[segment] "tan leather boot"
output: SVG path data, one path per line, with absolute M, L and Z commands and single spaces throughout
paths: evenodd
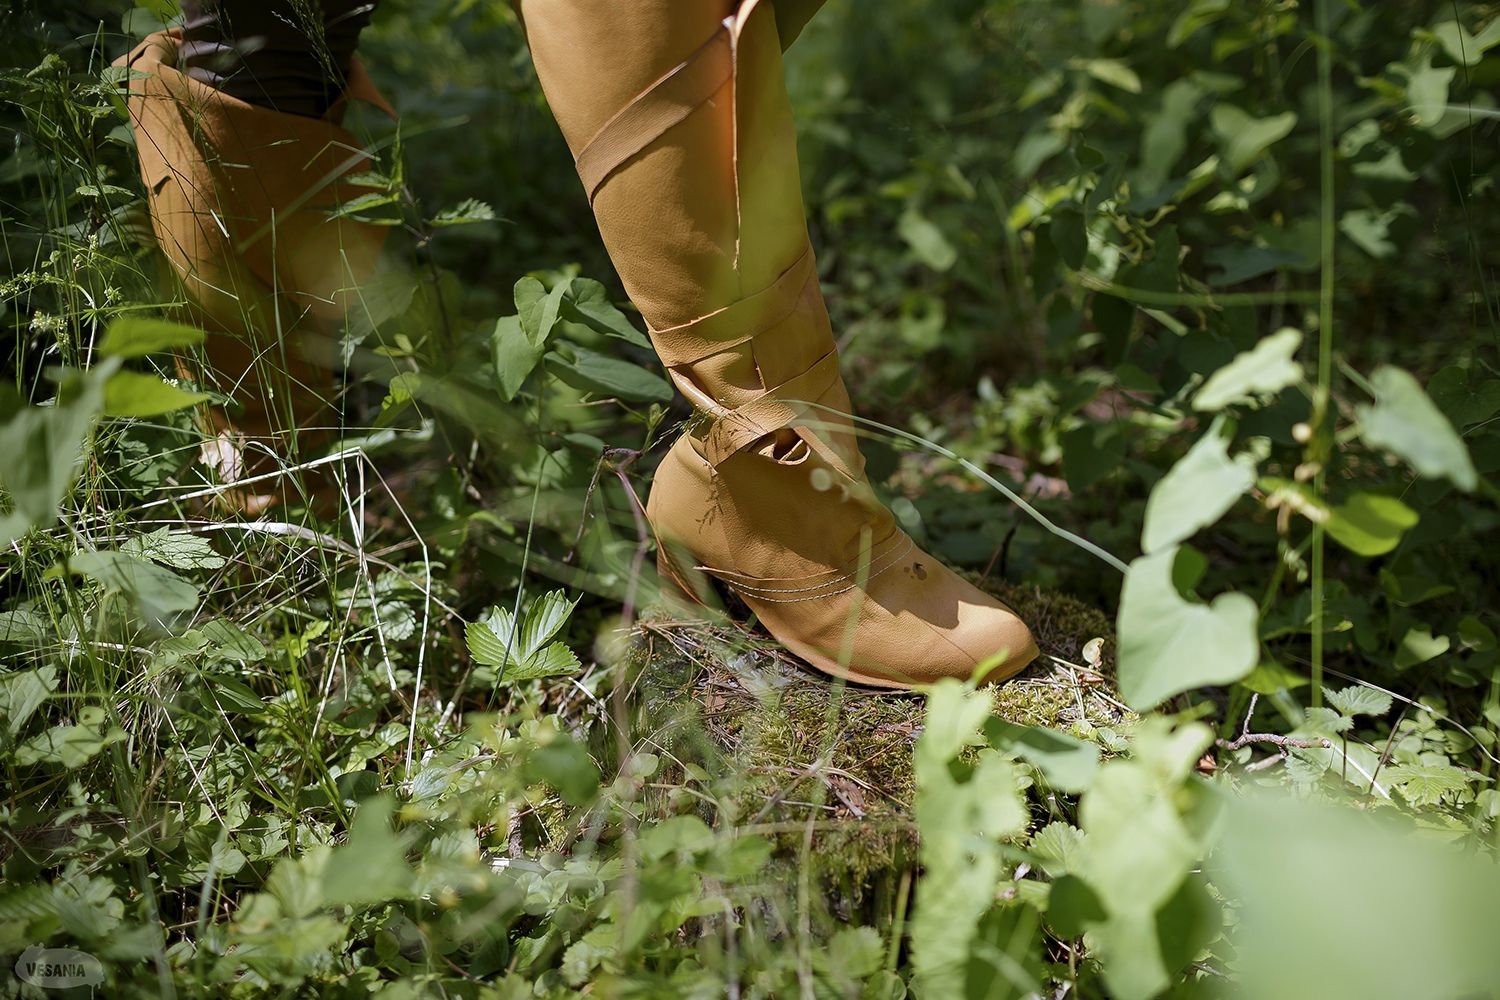
M 522 15 L 540 80 L 575 158 L 607 248 L 674 381 L 705 417 L 673 446 L 656 473 L 647 512 L 662 545 L 662 565 L 692 592 L 694 569 L 726 583 L 786 647 L 830 674 L 886 687 L 906 687 L 948 676 L 1004 679 L 1024 667 L 1038 652 L 1027 628 L 1012 612 L 918 548 L 874 497 L 865 476 L 805 222 L 791 113 L 782 78 L 780 29 L 799 30 L 818 0 L 777 4 L 720 0 L 521 0 Z
M 370 190 L 348 180 L 371 163 L 354 136 L 340 126 L 345 101 L 335 106 L 324 119 L 290 115 L 237 100 L 175 69 L 179 37 L 174 30 L 152 35 L 115 63 L 132 69 L 127 98 L 154 234 L 188 307 L 188 319 L 209 331 L 203 354 L 210 372 L 198 371 L 191 359 L 179 358 L 179 371 L 201 382 L 215 381 L 241 405 L 234 420 L 216 409 L 205 413 L 205 459 L 226 483 L 273 469 L 292 435 L 315 439 L 336 425 L 333 339 L 348 310 L 356 304 L 359 285 L 372 273 L 388 228 L 330 214 L 333 209 Z M 346 98 L 366 101 L 395 116 L 356 59 L 351 66 Z M 227 492 L 225 505 L 253 515 L 276 501 L 262 486 Z

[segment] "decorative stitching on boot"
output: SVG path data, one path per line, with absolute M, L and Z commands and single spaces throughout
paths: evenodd
M 834 587 L 857 586 L 860 562 L 856 559 L 844 566 L 799 578 L 761 578 L 746 574 L 704 566 L 697 567 L 702 571 L 711 574 L 736 590 L 756 594 L 813 594 L 817 596 L 828 596 L 814 593 Z M 884 542 L 872 547 L 872 553 L 867 571 L 871 578 L 900 562 L 915 546 L 914 540 L 898 529 Z
M 905 548 L 894 553 L 877 568 L 873 564 L 862 582 L 857 575 L 832 582 L 820 588 L 810 588 L 811 592 L 795 597 L 775 597 L 767 595 L 801 593 L 802 591 L 753 588 L 727 580 L 723 581 L 733 590 L 748 598 L 769 603 L 788 604 L 827 599 L 865 586 L 900 563 L 915 546 L 913 541 L 907 537 L 907 544 Z

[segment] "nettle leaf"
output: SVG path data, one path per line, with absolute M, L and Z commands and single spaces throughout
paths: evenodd
M 1462 771 L 1450 764 L 1430 764 L 1397 765 L 1386 768 L 1382 773 L 1390 788 L 1398 791 L 1411 804 L 1417 806 L 1438 806 L 1445 798 L 1466 797 L 1471 791 L 1470 778 Z
M 121 358 L 136 358 L 164 351 L 195 346 L 204 342 L 207 334 L 198 328 L 155 318 L 137 317 L 124 317 L 111 322 L 98 346 L 99 351 L 104 355 Z
M 1418 523 L 1419 515 L 1395 497 L 1360 492 L 1355 494 L 1344 503 L 1332 508 L 1325 528 L 1329 535 L 1346 548 L 1360 555 L 1371 556 L 1381 555 L 1392 551 L 1399 542 L 1403 533 Z
M 1240 108 L 1221 101 L 1213 107 L 1210 113 L 1211 126 L 1220 139 L 1220 155 L 1229 174 L 1236 176 L 1257 159 L 1273 145 L 1290 134 L 1297 122 L 1297 114 L 1290 111 L 1264 118 L 1255 118 Z
M 205 539 L 186 532 L 170 532 L 166 527 L 144 535 L 136 536 L 121 544 L 121 551 L 129 555 L 143 557 L 170 568 L 179 569 L 217 569 L 227 564 L 225 558 L 217 553 Z
M 1373 688 L 1361 685 L 1352 685 L 1341 690 L 1323 689 L 1324 697 L 1327 702 L 1346 716 L 1365 715 L 1376 717 L 1385 716 L 1391 709 L 1393 702 L 1391 695 Z
M 1362 436 L 1370 447 L 1394 452 L 1425 478 L 1447 477 L 1463 490 L 1470 491 L 1477 486 L 1477 475 L 1466 446 L 1453 427 L 1412 375 L 1402 369 L 1386 365 L 1376 369 L 1370 380 L 1375 400 L 1373 405 L 1360 405 L 1358 409 Z
M 1228 453 L 1227 423 L 1218 420 L 1154 487 L 1147 501 L 1142 538 L 1143 551 L 1150 553 L 1177 544 L 1201 529 L 1217 521 L 1256 481 L 1256 461 L 1245 453 L 1231 459 Z
M 1199 411 L 1217 412 L 1230 405 L 1252 402 L 1259 396 L 1270 395 L 1298 382 L 1304 371 L 1294 358 L 1302 340 L 1302 332 L 1293 328 L 1284 328 L 1264 338 L 1250 351 L 1240 353 L 1227 365 L 1213 373 L 1194 396 L 1192 406 Z
M 624 340 L 639 347 L 651 349 L 650 342 L 609 299 L 605 288 L 599 281 L 580 278 L 573 281 L 571 295 L 563 302 L 562 313 L 564 318 L 580 323 L 602 334 Z
M 492 337 L 494 362 L 501 398 L 508 402 L 513 400 L 527 378 L 535 369 L 546 349 L 544 343 L 534 342 L 522 328 L 520 316 L 508 316 L 497 320 Z
M 673 390 L 666 380 L 636 363 L 596 352 L 570 343 L 566 348 L 548 354 L 545 359 L 551 371 L 563 382 L 577 389 L 634 402 L 667 402 L 673 398 Z
M 1134 709 L 1145 710 L 1176 694 L 1202 686 L 1235 682 L 1248 675 L 1258 663 L 1257 605 L 1250 597 L 1234 592 L 1222 594 L 1209 605 L 1183 599 L 1174 582 L 1174 567 L 1180 555 L 1191 551 L 1174 547 L 1137 559 L 1129 566 L 1122 592 L 1118 623 L 1119 649 L 1117 666 L 1122 696 Z
M 208 399 L 208 394 L 188 392 L 152 374 L 123 370 L 115 373 L 105 384 L 103 409 L 106 416 L 120 418 L 142 418 L 162 415 L 192 406 Z

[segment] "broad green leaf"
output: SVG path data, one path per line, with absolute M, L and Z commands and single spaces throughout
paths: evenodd
M 1169 31 L 1166 40 L 1167 49 L 1175 49 L 1201 29 L 1225 16 L 1231 7 L 1230 0 L 1193 0 L 1192 4 L 1179 14 Z
M 37 610 L 26 608 L 0 612 L 0 641 L 28 645 L 38 645 L 47 640 L 52 630 L 52 625 L 49 619 Z
M 114 371 L 119 362 L 111 360 L 78 380 L 78 390 L 65 401 L 48 406 L 22 406 L 0 428 L 0 484 L 9 495 L 12 513 L 0 516 L 0 544 L 7 543 L 35 527 L 48 528 L 56 519 L 59 504 L 71 486 L 88 433 L 103 404 L 102 379 Z
M 1289 111 L 1279 114 L 1257 119 L 1238 107 L 1221 101 L 1210 112 L 1211 125 L 1219 140 L 1223 165 L 1231 176 L 1237 176 L 1276 143 L 1290 134 L 1297 122 L 1297 113 Z
M 1447 419 L 1427 395 L 1418 381 L 1404 370 L 1384 364 L 1370 377 L 1376 402 L 1372 405 L 1361 405 L 1358 409 L 1364 441 L 1374 448 L 1391 451 L 1403 459 L 1421 475 L 1428 478 L 1446 477 L 1466 491 L 1475 489 L 1477 476 L 1466 446 Z
M 1263 695 L 1272 695 L 1282 690 L 1291 690 L 1309 684 L 1308 679 L 1272 659 L 1262 662 L 1239 682 L 1248 690 Z
M 224 619 L 215 619 L 202 624 L 195 630 L 208 642 L 210 654 L 215 658 L 243 662 L 254 662 L 264 659 L 268 651 L 262 643 L 234 623 Z
M 1396 651 L 1394 665 L 1397 670 L 1404 670 L 1432 659 L 1446 652 L 1450 647 L 1450 638 L 1445 635 L 1434 635 L 1430 629 L 1424 628 L 1412 627 L 1407 630 Z
M 153 374 L 123 370 L 114 374 L 106 383 L 104 389 L 104 414 L 109 417 L 126 418 L 140 418 L 156 416 L 193 406 L 209 398 L 208 394 L 187 392 Z
M 1098 897 L 1080 877 L 1067 872 L 1054 880 L 1049 894 L 1046 914 L 1048 923 L 1057 936 L 1065 939 L 1080 937 L 1091 927 L 1107 920 L 1107 915 Z
M 109 591 L 127 596 L 145 619 L 164 626 L 178 613 L 194 609 L 200 600 L 198 588 L 174 573 L 145 560 L 117 551 L 102 550 L 76 553 L 68 561 L 69 570 L 90 577 Z
M 1500 44 L 1500 18 L 1494 18 L 1476 35 L 1471 35 L 1459 21 L 1446 21 L 1432 28 L 1433 34 L 1450 60 L 1459 65 L 1474 66 L 1479 64 L 1488 50 Z
M 1143 190 L 1150 192 L 1162 187 L 1169 179 L 1173 169 L 1187 147 L 1187 128 L 1196 116 L 1194 110 L 1204 95 L 1204 89 L 1191 79 L 1177 79 L 1163 89 L 1160 110 L 1150 116 L 1141 136 L 1141 157 L 1140 178 Z
M 494 362 L 501 398 L 508 402 L 514 399 L 526 379 L 536 367 L 546 349 L 544 344 L 533 341 L 522 328 L 519 316 L 508 316 L 497 320 L 492 337 Z
M 57 687 L 57 669 L 51 665 L 35 669 L 12 672 L 0 677 L 0 718 L 5 719 L 5 727 L 11 736 L 15 736 L 30 717 L 47 699 Z
M 554 734 L 550 740 L 530 750 L 526 755 L 523 765 L 523 771 L 528 782 L 541 782 L 555 787 L 569 805 L 581 805 L 593 799 L 599 790 L 599 770 L 586 749 L 566 734 Z
M 577 656 L 562 643 L 552 643 L 524 660 L 507 667 L 501 679 L 506 682 L 516 682 L 541 678 L 566 675 L 577 672 L 581 665 Z
M 466 641 L 470 655 L 474 661 L 483 665 L 500 667 L 516 657 L 516 637 L 514 633 L 514 620 L 509 610 L 494 608 L 485 620 L 468 624 L 465 631 Z
M 352 823 L 347 843 L 333 849 L 322 871 L 321 898 L 326 905 L 367 904 L 408 897 L 416 884 L 414 875 L 408 864 L 399 838 L 391 828 L 392 804 L 388 797 L 382 796 L 366 800 L 360 805 Z
M 1206 254 L 1206 262 L 1220 270 L 1210 278 L 1210 284 L 1215 287 L 1229 287 L 1272 272 L 1284 267 L 1306 264 L 1307 260 L 1302 254 L 1287 250 L 1261 246 L 1239 244 L 1213 249 Z
M 914 206 L 908 206 L 897 222 L 897 233 L 907 244 L 917 259 L 929 268 L 940 272 L 949 270 L 957 261 L 958 253 L 938 226 L 933 223 Z
M 1062 260 L 1068 268 L 1075 271 L 1082 268 L 1086 260 L 1088 245 L 1088 233 L 1084 214 L 1076 204 L 1066 203 L 1054 209 L 1048 235 Z
M 99 344 L 99 351 L 104 355 L 122 358 L 137 358 L 167 350 L 185 348 L 204 343 L 206 333 L 198 328 L 155 318 L 137 317 L 123 317 L 111 322 Z
M 1097 745 L 1085 742 L 1060 731 L 1043 727 L 1014 725 L 995 716 L 985 721 L 984 731 L 992 746 L 1013 752 L 1037 768 L 1054 788 L 1067 793 L 1080 793 L 1088 788 L 1098 768 L 1099 752 Z
M 1153 488 L 1146 505 L 1142 541 L 1143 550 L 1149 554 L 1174 545 L 1216 521 L 1255 483 L 1256 461 L 1246 453 L 1230 459 L 1225 425 L 1220 420 L 1209 429 Z
M 1391 709 L 1393 702 L 1391 695 L 1364 685 L 1352 685 L 1339 690 L 1324 688 L 1324 699 L 1335 709 L 1347 716 L 1366 715 L 1377 717 L 1386 715 Z
M 545 356 L 549 369 L 563 382 L 578 389 L 633 402 L 668 402 L 674 397 L 672 387 L 661 377 L 636 363 L 602 354 L 576 345 L 568 345 L 564 351 L 555 351 Z
M 1449 365 L 1438 371 L 1428 382 L 1427 390 L 1431 398 L 1454 423 L 1456 427 L 1461 428 L 1487 420 L 1500 412 L 1500 378 L 1482 378 L 1478 369 L 1469 370 L 1457 365 Z
M 1359 492 L 1353 495 L 1344 503 L 1332 508 L 1326 526 L 1327 533 L 1340 544 L 1359 555 L 1370 556 L 1382 555 L 1393 550 L 1399 542 L 1403 533 L 1418 523 L 1419 518 L 1416 512 L 1394 497 Z
M 605 287 L 598 281 L 580 278 L 573 281 L 571 295 L 562 303 L 562 317 L 588 326 L 596 331 L 628 342 L 643 348 L 651 348 L 650 342 L 609 299 Z
M 161 528 L 144 535 L 133 536 L 121 545 L 121 551 L 132 556 L 140 556 L 167 567 L 177 569 L 213 569 L 223 567 L 227 561 L 204 538 L 187 532 L 172 532 L 165 528 Z
M 537 278 L 527 276 L 518 280 L 514 289 L 514 300 L 518 310 L 520 325 L 533 344 L 540 345 L 545 344 L 558 318 L 561 304 L 571 285 L 568 279 L 560 279 L 549 292 Z
M 1079 60 L 1075 63 L 1096 80 L 1132 94 L 1141 94 L 1142 84 L 1138 74 L 1129 66 L 1121 60 L 1104 58 Z
M 1400 240 L 1391 233 L 1391 227 L 1403 218 L 1414 215 L 1413 207 L 1403 202 L 1396 202 L 1380 208 L 1361 208 L 1348 211 L 1339 220 L 1339 230 L 1364 252 L 1377 259 L 1385 259 L 1394 255 L 1399 248 Z
M 15 763 L 24 766 L 39 763 L 58 764 L 67 769 L 74 769 L 81 766 L 107 746 L 125 739 L 126 734 L 116 727 L 102 734 L 97 725 L 64 725 L 52 728 L 27 741 L 15 750 Z
M 1435 68 L 1432 64 L 1434 52 L 1428 51 L 1416 65 L 1407 69 L 1406 97 L 1408 110 L 1416 124 L 1425 128 L 1431 128 L 1442 120 L 1447 110 L 1450 88 L 1458 69 L 1453 66 Z
M 1258 663 L 1259 647 L 1256 626 L 1259 611 L 1254 600 L 1240 593 L 1223 593 L 1209 605 L 1183 599 L 1173 582 L 1173 568 L 1180 550 L 1173 547 L 1139 558 L 1130 565 L 1123 587 L 1118 622 L 1118 670 L 1121 692 L 1127 704 L 1143 711 L 1176 694 L 1202 686 L 1231 683 L 1248 675 Z
M 1260 396 L 1271 395 L 1297 382 L 1303 376 L 1302 368 L 1294 359 L 1302 340 L 1301 332 L 1293 328 L 1284 328 L 1264 338 L 1250 350 L 1239 354 L 1227 365 L 1211 374 L 1193 398 L 1194 409 L 1215 412 L 1231 405 L 1250 402 Z

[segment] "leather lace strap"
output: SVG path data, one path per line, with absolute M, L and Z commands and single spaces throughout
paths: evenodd
M 707 101 L 732 79 L 734 58 L 730 28 L 726 25 L 718 30 L 693 55 L 666 74 L 612 117 L 578 154 L 575 163 L 591 204 L 604 181 L 624 164 Z
M 715 468 L 734 454 L 775 430 L 793 425 L 803 416 L 804 404 L 818 402 L 839 378 L 839 358 L 836 350 L 832 350 L 810 368 L 734 409 L 721 411 L 704 440 L 705 458 Z M 809 445 L 818 448 L 822 443 L 820 435 L 806 435 Z M 837 462 L 841 468 L 844 463 L 842 455 Z

